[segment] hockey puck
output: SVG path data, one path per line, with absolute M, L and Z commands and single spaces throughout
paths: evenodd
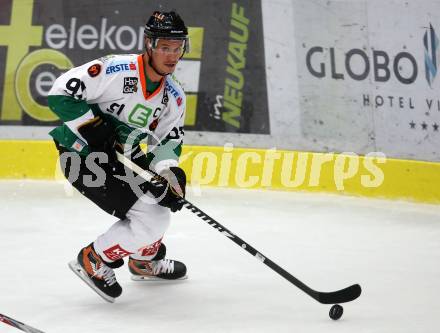
M 337 304 L 332 306 L 329 312 L 329 315 L 331 319 L 336 320 L 340 319 L 343 313 L 343 308 L 341 305 Z

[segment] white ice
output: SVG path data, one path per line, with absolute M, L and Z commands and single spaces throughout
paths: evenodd
M 387 332 L 438 332 L 440 325 L 440 206 L 320 194 L 224 189 L 204 189 L 200 197 L 190 191 L 188 198 L 225 226 L 305 283 L 320 291 L 332 291 L 358 282 L 364 288 L 360 299 L 344 304 L 344 314 L 340 321 L 331 321 L 328 316 L 330 306 L 319 304 L 187 210 L 174 214 L 171 227 L 164 239 L 170 257 L 184 261 L 189 268 L 189 279 L 178 283 L 131 282 L 126 267 L 117 270 L 117 277 L 124 290 L 122 296 L 113 304 L 104 302 L 68 269 L 67 262 L 75 257 L 80 248 L 92 241 L 116 220 L 76 193 L 72 196 L 66 195 L 63 186 L 55 182 L 27 181 L 1 181 L 0 186 L 0 250 L 2 259 L 0 269 L 0 312 L 49 333 L 88 332 L 123 333 L 156 332 L 326 332 Z M 19 331 L 0 322 L 0 333 Z

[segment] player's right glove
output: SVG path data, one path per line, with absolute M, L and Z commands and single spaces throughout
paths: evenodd
M 186 175 L 183 169 L 179 167 L 171 167 L 161 172 L 159 176 L 154 177 L 151 183 L 152 187 L 150 191 L 158 200 L 158 204 L 165 207 L 170 208 L 171 211 L 174 212 L 181 210 L 185 201 L 181 199 L 185 197 L 186 189 Z
M 82 124 L 78 127 L 78 131 L 87 141 L 89 148 L 90 152 L 103 152 L 107 154 L 108 158 L 108 164 L 113 171 L 115 171 L 117 166 L 117 160 L 115 148 L 116 146 L 116 133 L 112 125 L 107 121 L 106 121 L 99 116 L 98 116 Z

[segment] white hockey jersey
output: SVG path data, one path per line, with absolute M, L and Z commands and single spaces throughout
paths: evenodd
M 131 55 L 111 55 L 97 59 L 70 70 L 59 77 L 50 91 L 48 98 L 49 107 L 64 123 L 50 132 L 53 138 L 63 146 L 82 155 L 87 155 L 89 151 L 86 140 L 81 136 L 77 129 L 83 123 L 99 115 L 110 121 L 114 126 L 117 136 L 117 141 L 122 144 L 129 145 L 133 150 L 137 149 L 141 140 L 147 138 L 149 156 L 153 163 L 153 169 L 158 172 L 171 166 L 177 166 L 182 144 L 186 101 L 183 89 L 173 75 L 168 75 L 162 79 L 158 88 L 151 95 L 147 91 L 145 72 L 142 55 L 129 54 Z

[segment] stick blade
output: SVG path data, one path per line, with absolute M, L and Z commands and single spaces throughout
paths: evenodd
M 325 304 L 329 304 L 344 303 L 352 301 L 358 298 L 361 294 L 362 290 L 359 284 L 355 284 L 346 288 L 332 292 L 319 292 L 317 299 L 320 303 Z

